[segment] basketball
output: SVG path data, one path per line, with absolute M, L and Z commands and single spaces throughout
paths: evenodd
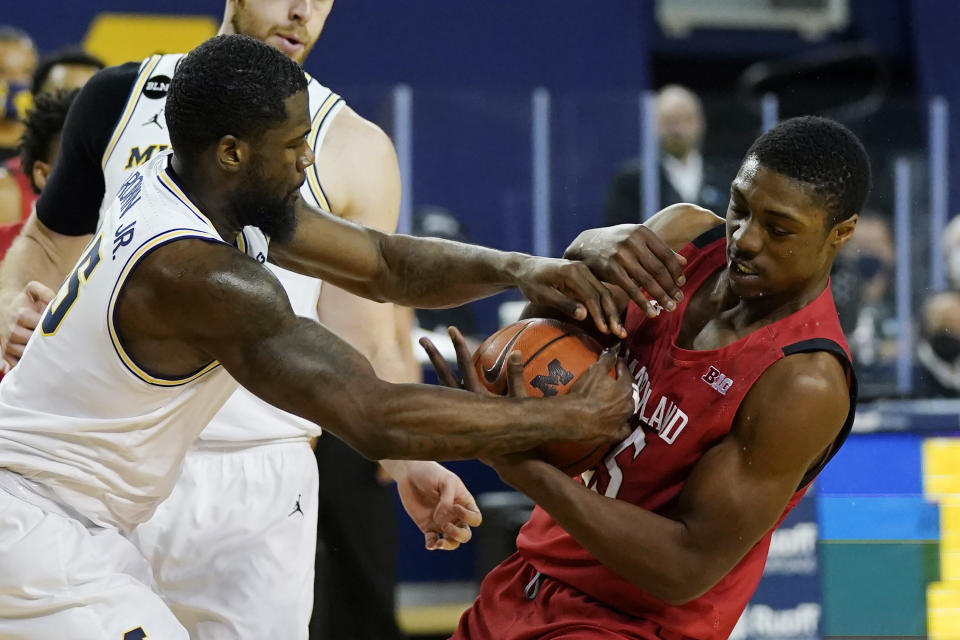
M 499 330 L 484 341 L 474 354 L 473 365 L 482 384 L 491 392 L 502 395 L 507 393 L 507 359 L 511 352 L 518 351 L 523 355 L 524 382 L 527 394 L 533 398 L 566 394 L 573 384 L 598 358 L 603 349 L 598 342 L 575 325 L 551 319 L 534 318 L 515 322 Z M 557 442 L 541 445 L 535 450 L 538 456 L 571 476 L 575 476 L 599 463 L 609 446 L 578 442 Z

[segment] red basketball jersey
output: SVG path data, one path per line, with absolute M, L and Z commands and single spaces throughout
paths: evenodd
M 640 389 L 639 407 L 634 417 L 637 427 L 599 466 L 582 474 L 580 481 L 601 494 L 624 500 L 670 518 L 675 513 L 680 492 L 696 461 L 731 430 L 738 407 L 754 382 L 773 363 L 791 353 L 830 350 L 846 364 L 851 391 L 851 408 L 846 422 L 831 451 L 832 456 L 848 433 L 852 422 L 856 383 L 849 364 L 849 355 L 829 286 L 808 306 L 723 348 L 700 352 L 675 346 L 686 305 L 700 285 L 726 263 L 726 242 L 722 225 L 697 238 L 680 252 L 688 259 L 683 302 L 676 311 L 650 319 L 632 302 L 626 316 L 625 358 Z M 760 581 L 772 533 L 772 528 L 719 583 L 701 597 L 681 606 L 669 605 L 625 581 L 595 559 L 538 506 L 518 537 L 518 550 L 536 569 L 624 612 L 658 623 L 664 630 L 700 639 L 727 638 Z M 811 472 L 787 505 L 784 516 L 800 499 L 813 476 Z

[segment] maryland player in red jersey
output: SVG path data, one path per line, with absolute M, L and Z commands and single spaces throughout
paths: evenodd
M 585 232 L 572 244 L 568 257 L 582 258 L 637 299 L 636 280 L 657 298 L 666 289 L 678 303 L 670 310 L 631 301 L 625 313 L 626 338 L 621 349 L 639 389 L 632 433 L 598 466 L 574 482 L 554 468 L 531 457 L 514 455 L 490 461 L 504 480 L 532 497 L 539 505 L 518 536 L 518 552 L 488 574 L 475 605 L 464 614 L 454 638 L 510 640 L 552 638 L 722 639 L 729 635 L 760 580 L 772 532 L 844 440 L 852 423 L 856 385 L 828 283 L 835 254 L 851 238 L 870 183 L 869 163 L 862 145 L 848 129 L 826 119 L 805 117 L 786 121 L 754 141 L 733 183 L 725 222 L 706 211 L 687 205 L 670 207 L 642 228 L 621 227 Z M 651 228 L 679 255 L 670 255 L 652 237 Z

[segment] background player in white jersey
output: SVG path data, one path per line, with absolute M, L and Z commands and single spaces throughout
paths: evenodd
M 165 598 L 194 637 L 305 637 L 311 606 L 317 507 L 317 469 L 307 439 L 320 433 L 318 426 L 281 412 L 240 389 L 203 433 L 186 460 L 178 486 L 152 519 L 133 532 L 132 539 L 150 560 Z M 66 158 L 40 207 L 39 219 L 32 219 L 7 268 L 27 264 L 35 278 L 57 287 L 97 223 L 97 208 L 107 207 L 128 173 L 170 145 L 163 114 L 167 84 L 181 55 L 151 57 L 138 68 L 132 64 L 108 71 L 83 98 L 68 133 Z M 301 192 L 306 201 L 356 222 L 385 231 L 394 231 L 399 203 L 399 174 L 392 145 L 384 133 L 350 109 L 337 95 L 311 79 L 308 88 L 311 116 L 310 143 L 317 159 Z M 379 376 L 394 382 L 404 382 L 394 334 L 392 306 L 361 299 L 333 286 L 277 269 L 297 314 L 318 319 L 369 357 Z M 387 462 L 386 466 L 395 478 L 409 513 L 424 532 L 429 547 L 449 549 L 470 538 L 469 526 L 480 523 L 472 498 L 457 477 L 434 463 Z M 220 33 L 245 33 L 269 43 L 302 64 L 320 33 L 333 1 L 229 0 Z M 11 336 L 9 358 L 18 357 L 33 327 L 28 322 Z M 43 266 L 48 256 L 60 259 L 46 271 Z M 231 507 L 241 498 L 246 507 L 242 512 Z M 443 530 L 444 523 L 463 523 Z
M 437 241 L 385 235 L 299 208 L 299 189 L 311 160 L 305 77 L 295 63 L 255 39 L 221 35 L 186 56 L 171 84 L 165 110 L 175 156 L 161 155 L 129 175 L 103 219 L 101 229 L 46 312 L 19 365 L 0 383 L 0 511 L 0 636 L 24 638 L 186 638 L 187 634 L 150 588 L 150 569 L 121 535 L 147 518 L 172 487 L 179 465 L 192 440 L 240 381 L 266 400 L 331 429 L 369 457 L 433 458 L 485 455 L 528 448 L 546 439 L 609 441 L 624 434 L 622 421 L 632 409 L 632 387 L 621 363 L 617 381 L 606 375 L 614 360 L 609 353 L 564 397 L 545 399 L 486 398 L 434 387 L 389 384 L 377 379 L 365 358 L 316 322 L 295 316 L 280 285 L 259 262 L 224 242 L 252 224 L 273 237 L 277 262 L 335 281 L 365 295 L 408 303 L 451 304 L 501 289 L 518 273 L 521 290 L 537 301 L 556 300 L 557 285 L 601 287 L 584 275 L 583 266 Z M 250 243 L 258 259 L 267 246 Z

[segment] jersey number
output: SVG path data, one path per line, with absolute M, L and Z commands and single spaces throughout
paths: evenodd
M 42 328 L 43 334 L 48 336 L 54 334 L 75 302 L 80 290 L 80 286 L 87 281 L 101 260 L 100 251 L 102 236 L 99 236 L 81 260 L 76 268 L 61 288 L 57 295 L 48 307 L 42 322 Z
M 123 635 L 123 640 L 143 640 L 149 637 L 143 631 L 142 627 L 138 627 L 138 628 L 128 631 Z
M 622 487 L 624 475 L 623 471 L 616 458 L 632 447 L 629 462 L 635 460 L 645 446 L 645 434 L 642 426 L 638 426 L 626 439 L 603 460 L 603 464 L 609 477 L 606 487 L 602 493 L 607 497 L 616 499 Z M 599 492 L 599 484 L 595 468 L 581 473 L 583 484 L 594 491 Z

